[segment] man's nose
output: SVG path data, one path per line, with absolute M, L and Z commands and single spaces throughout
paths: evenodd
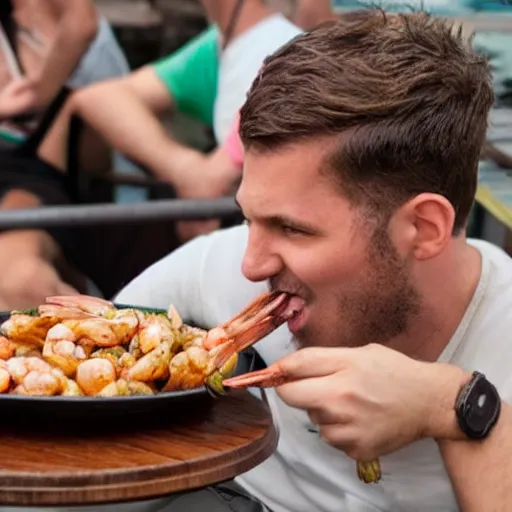
M 283 266 L 280 256 L 273 250 L 271 240 L 256 228 L 250 227 L 248 241 L 242 263 L 242 271 L 245 277 L 251 281 L 256 282 L 265 280 L 279 273 Z

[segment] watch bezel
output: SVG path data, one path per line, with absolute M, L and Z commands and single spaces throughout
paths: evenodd
M 471 439 L 483 439 L 488 436 L 496 424 L 499 418 L 501 410 L 501 400 L 498 392 L 495 386 L 487 380 L 484 374 L 474 370 L 471 380 L 465 385 L 461 389 L 457 397 L 455 408 L 457 418 L 459 426 L 464 433 Z M 472 405 L 470 400 L 475 398 L 473 394 L 477 388 L 482 386 L 484 385 L 487 392 L 491 394 L 491 398 L 495 399 L 496 404 L 486 421 L 485 426 L 479 430 L 475 429 L 470 423 L 468 417 L 470 409 Z

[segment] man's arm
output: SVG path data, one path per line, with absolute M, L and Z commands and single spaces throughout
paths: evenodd
M 36 108 L 45 107 L 72 74 L 94 39 L 98 29 L 97 12 L 91 0 L 41 0 L 47 1 L 59 20 L 55 40 L 49 52 L 39 75 L 30 77 L 34 84 Z
M 468 441 L 454 441 L 442 440 L 438 443 L 460 507 L 463 512 L 505 512 L 511 510 L 512 504 L 512 485 L 510 480 L 512 473 L 512 407 L 503 401 L 500 418 L 490 436 L 482 442 Z
M 343 451 L 354 460 L 371 461 L 407 446 L 421 439 L 435 439 L 438 444 L 462 512 L 507 512 L 511 510 L 512 496 L 512 408 L 506 401 L 510 394 L 499 387 L 502 397 L 501 416 L 488 437 L 483 440 L 469 440 L 459 425 L 454 408 L 460 391 L 471 379 L 471 374 L 456 365 L 436 362 L 430 363 L 410 358 L 399 352 L 379 344 L 370 344 L 359 348 L 330 347 L 308 347 L 287 355 L 269 367 L 266 373 L 251 381 L 252 385 L 273 386 L 276 381 L 282 384 L 276 387 L 279 396 L 289 406 L 305 410 L 318 429 L 323 441 Z M 225 384 L 234 387 L 245 381 L 233 379 Z

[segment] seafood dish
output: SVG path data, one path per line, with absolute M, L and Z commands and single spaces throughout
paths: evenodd
M 171 305 L 165 313 L 148 312 L 142 308 L 117 308 L 112 302 L 84 295 L 48 297 L 42 305 L 30 311 L 13 311 L 0 327 L 0 393 L 35 396 L 62 396 L 113 397 L 144 395 L 193 389 L 205 385 L 216 394 L 224 392 L 222 381 L 236 369 L 239 353 L 269 334 L 287 320 L 288 294 L 274 292 L 261 295 L 245 309 L 225 323 L 208 331 L 184 323 L 175 307 Z

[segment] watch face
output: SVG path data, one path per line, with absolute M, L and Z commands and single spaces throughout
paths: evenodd
M 499 415 L 501 403 L 499 396 L 496 389 L 491 383 L 487 381 L 483 375 L 477 374 L 469 384 L 468 388 L 461 398 L 459 420 L 461 420 L 461 427 L 470 437 L 481 438 L 486 436 L 497 421 Z

